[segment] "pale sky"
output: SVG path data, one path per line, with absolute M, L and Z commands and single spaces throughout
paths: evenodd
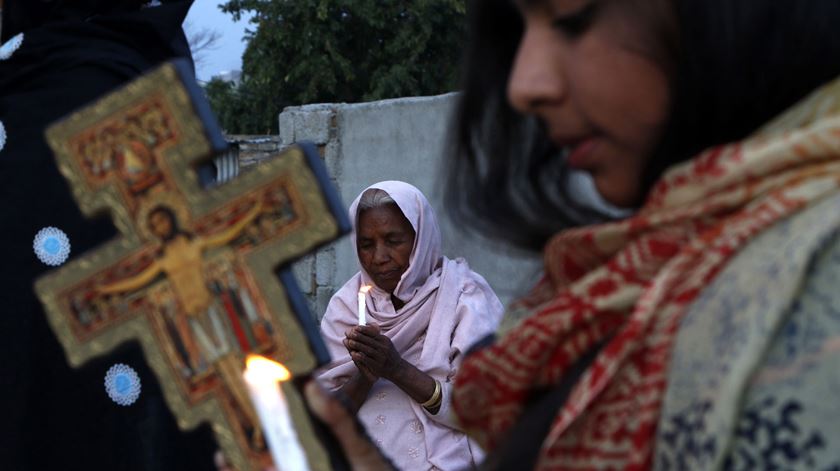
M 221 72 L 231 70 L 241 70 L 241 57 L 246 45 L 243 38 L 246 27 L 254 28 L 248 22 L 248 18 L 244 17 L 239 22 L 234 22 L 231 15 L 223 12 L 217 6 L 224 2 L 217 0 L 195 0 L 185 22 L 188 26 L 186 30 L 188 37 L 191 30 L 199 30 L 203 28 L 210 28 L 219 32 L 221 36 L 214 49 L 203 52 L 204 64 L 197 64 L 196 77 L 201 81 L 207 81 L 213 76 Z

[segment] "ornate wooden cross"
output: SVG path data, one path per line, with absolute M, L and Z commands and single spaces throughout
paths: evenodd
M 224 185 L 205 190 L 200 186 L 194 170 L 227 146 L 186 64 L 175 62 L 165 65 L 51 127 L 46 134 L 62 173 L 69 181 L 74 196 L 87 218 L 108 211 L 121 235 L 36 281 L 36 290 L 72 365 L 77 366 L 128 341 L 139 341 L 181 429 L 189 429 L 210 421 L 218 442 L 233 465 L 241 471 L 257 470 L 269 463 L 258 421 L 242 380 L 244 355 L 253 352 L 279 360 L 294 374 L 309 372 L 324 358 L 307 343 L 312 325 L 299 322 L 292 305 L 299 303 L 288 272 L 277 281 L 278 268 L 349 231 L 349 221 L 329 183 L 321 160 L 312 148 L 294 147 Z M 325 451 L 315 439 L 301 403 L 293 388 L 283 386 L 293 410 L 292 415 L 313 469 L 327 468 Z

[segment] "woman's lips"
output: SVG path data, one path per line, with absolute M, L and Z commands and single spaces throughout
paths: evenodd
M 383 272 L 377 274 L 377 278 L 384 279 L 391 279 L 395 278 L 399 274 L 399 270 L 393 270 L 389 271 Z
M 576 143 L 568 146 L 569 150 L 566 159 L 568 165 L 573 168 L 580 169 L 584 169 L 592 165 L 591 157 L 596 146 L 596 142 L 594 138 L 590 137 L 576 142 Z

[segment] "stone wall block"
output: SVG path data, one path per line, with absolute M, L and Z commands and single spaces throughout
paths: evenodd
M 310 254 L 296 261 L 292 266 L 292 271 L 300 289 L 303 293 L 309 296 L 313 296 L 316 292 L 315 269 L 316 254 Z
M 318 252 L 315 258 L 315 282 L 318 287 L 336 287 L 338 284 L 335 278 L 336 265 L 335 260 L 335 252 L 334 248 L 330 247 Z

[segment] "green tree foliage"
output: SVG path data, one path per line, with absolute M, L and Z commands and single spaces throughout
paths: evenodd
M 286 106 L 324 102 L 358 102 L 398 97 L 436 94 L 453 90 L 456 85 L 465 28 L 465 0 L 229 0 L 220 7 L 238 21 L 247 11 L 254 14 L 251 23 L 256 27 L 246 33 L 248 45 L 244 54 L 242 83 L 237 87 L 213 81 L 205 89 L 224 128 L 231 133 L 258 133 L 275 132 L 277 114 Z
M 237 86 L 230 82 L 214 79 L 204 85 L 204 91 L 224 131 L 233 134 L 272 134 L 277 132 L 276 125 L 274 125 L 258 113 L 253 113 L 252 108 L 254 104 L 244 86 Z M 276 112 L 273 120 L 276 121 Z

